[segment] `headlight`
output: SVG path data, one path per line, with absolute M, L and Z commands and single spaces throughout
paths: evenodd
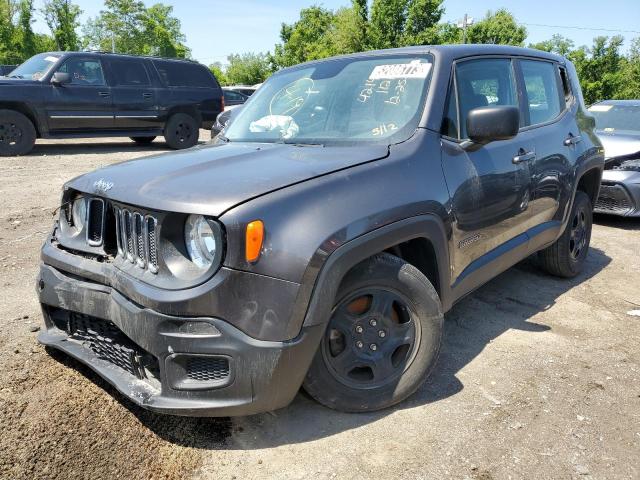
M 79 197 L 72 203 L 72 222 L 74 226 L 78 232 L 82 231 L 86 222 L 86 216 L 87 212 L 86 199 L 83 197 Z
M 208 269 L 219 259 L 222 253 L 222 242 L 220 228 L 217 223 L 208 219 L 201 215 L 190 215 L 185 222 L 185 242 L 187 250 L 192 262 L 198 267 L 202 269 Z

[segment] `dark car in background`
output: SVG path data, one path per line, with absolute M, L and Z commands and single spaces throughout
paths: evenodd
M 213 74 L 204 66 L 194 61 L 91 52 L 54 52 L 36 55 L 12 71 L 9 76 L 0 78 L 0 156 L 23 155 L 33 148 L 36 138 L 125 137 L 130 137 L 139 144 L 148 144 L 157 136 L 163 136 L 170 148 L 179 149 L 191 147 L 198 142 L 200 128 L 210 129 L 224 105 L 222 89 Z
M 640 100 L 607 100 L 592 105 L 589 110 L 596 120 L 596 132 L 601 141 L 605 151 L 605 168 L 602 179 L 600 194 L 595 206 L 595 211 L 601 213 L 633 217 L 640 217 Z
M 249 97 L 254 94 L 261 84 L 254 86 L 236 85 L 224 87 L 224 88 L 228 90 L 232 90 L 240 93 L 248 97 Z
M 231 89 L 227 87 L 223 87 L 223 92 L 225 104 L 225 110 L 229 109 L 229 108 L 244 104 L 249 98 L 249 96 Z
M 14 70 L 17 66 L 15 65 L 0 65 L 0 76 L 5 76 L 7 75 Z
M 37 288 L 45 324 L 38 340 L 87 364 L 133 402 L 156 412 L 196 416 L 246 415 L 285 407 L 301 388 L 327 407 L 350 412 L 376 411 L 406 399 L 424 383 L 435 366 L 443 336 L 443 313 L 471 292 L 520 261 L 535 254 L 543 270 L 560 277 L 576 277 L 586 264 L 592 227 L 592 206 L 597 197 L 603 165 L 602 149 L 585 106 L 574 66 L 567 58 L 536 50 L 494 45 L 418 46 L 357 54 L 303 64 L 277 72 L 255 93 L 216 141 L 186 151 L 115 164 L 70 180 L 64 187 L 58 217 L 42 249 Z

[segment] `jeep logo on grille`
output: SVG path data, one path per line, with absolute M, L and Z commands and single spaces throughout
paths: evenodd
M 93 185 L 94 189 L 96 193 L 103 193 L 103 194 L 110 190 L 114 185 L 114 183 L 103 179 L 98 179 L 100 180 L 95 181 Z

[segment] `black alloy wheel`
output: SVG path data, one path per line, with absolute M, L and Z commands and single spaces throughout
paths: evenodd
M 323 344 L 323 354 L 332 374 L 342 383 L 352 388 L 366 388 L 379 387 L 394 381 L 399 377 L 414 357 L 419 340 L 420 331 L 416 327 L 416 314 L 405 299 L 398 293 L 385 288 L 371 288 L 355 292 L 337 306 L 329 323 Z
M 398 257 L 385 252 L 369 258 L 352 268 L 340 284 L 333 307 L 328 314 L 326 330 L 303 383 L 304 389 L 320 403 L 334 409 L 349 412 L 375 411 L 397 404 L 415 392 L 427 379 L 437 360 L 443 332 L 443 315 L 439 296 L 430 281 L 420 270 Z

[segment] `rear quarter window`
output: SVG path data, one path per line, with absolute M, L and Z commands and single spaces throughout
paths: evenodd
M 158 61 L 153 61 L 155 66 L 163 83 L 168 86 L 173 87 L 210 88 L 220 88 L 214 76 L 203 66 L 198 64 L 186 62 Z

